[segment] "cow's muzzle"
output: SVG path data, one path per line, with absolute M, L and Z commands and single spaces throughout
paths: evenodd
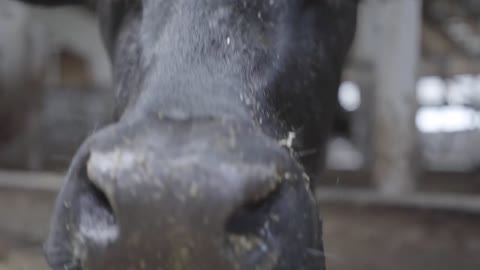
M 69 269 L 100 270 L 111 269 L 218 270 L 243 269 L 309 269 L 306 265 L 323 258 L 315 252 L 321 249 L 318 221 L 306 176 L 286 151 L 252 127 L 213 120 L 195 120 L 173 121 L 163 119 L 113 126 L 89 139 L 78 153 L 71 166 L 65 185 L 58 198 L 50 235 L 46 245 L 47 256 L 54 269 Z

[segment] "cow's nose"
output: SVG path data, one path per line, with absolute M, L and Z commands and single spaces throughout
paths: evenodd
M 235 131 L 224 131 L 218 127 L 205 124 L 199 127 L 186 124 L 180 127 L 164 126 L 161 132 L 150 129 L 146 132 L 131 131 L 127 138 L 120 139 L 103 136 L 89 146 L 70 173 L 68 181 L 74 180 L 78 183 L 69 190 L 70 195 L 63 205 L 73 209 L 64 213 L 72 232 L 69 237 L 72 243 L 69 247 L 82 269 L 164 269 L 168 270 L 213 269 L 275 269 L 282 259 L 286 243 L 297 249 L 289 256 L 305 256 L 300 250 L 314 246 L 315 237 L 308 239 L 307 235 L 314 236 L 317 228 L 316 216 L 308 188 L 300 170 L 289 162 L 288 156 L 276 146 L 253 136 L 245 138 L 232 137 Z
M 111 237 L 111 259 L 117 258 L 127 250 L 141 250 L 144 257 L 157 259 L 141 262 L 137 256 L 133 256 L 128 264 L 168 265 L 167 269 L 206 269 L 230 269 L 227 256 L 250 258 L 252 265 L 274 265 L 278 255 L 277 244 L 268 235 L 264 227 L 273 216 L 269 209 L 277 198 L 282 178 L 276 174 L 276 167 L 252 164 L 230 163 L 203 156 L 185 156 L 164 158 L 124 149 L 117 149 L 112 152 L 92 152 L 87 165 L 87 179 L 93 183 L 92 196 L 96 205 L 87 205 L 94 208 L 92 219 L 96 224 L 86 223 L 80 227 L 80 232 L 88 232 L 89 241 L 96 246 L 104 243 Z M 89 260 L 93 265 L 87 268 L 100 269 L 111 265 L 116 261 L 107 261 L 105 255 L 93 257 L 90 253 Z M 98 213 L 103 213 L 103 219 L 98 219 Z M 157 254 L 148 254 L 156 249 Z

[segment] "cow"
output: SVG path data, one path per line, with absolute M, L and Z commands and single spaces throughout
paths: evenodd
M 31 4 L 54 6 L 71 4 L 87 6 L 97 13 L 105 45 L 112 61 L 115 85 L 115 120 L 85 140 L 73 158 L 55 206 L 50 233 L 45 245 L 47 260 L 54 270 L 72 269 L 93 270 L 102 269 L 227 270 L 246 269 L 273 270 L 310 270 L 325 269 L 321 224 L 312 190 L 323 162 L 325 146 L 335 108 L 335 101 L 343 67 L 355 32 L 357 0 L 22 0 Z

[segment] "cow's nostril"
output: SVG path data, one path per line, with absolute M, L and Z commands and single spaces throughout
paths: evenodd
M 89 179 L 86 166 L 83 167 L 80 172 L 81 179 L 84 184 L 84 190 L 81 194 L 80 201 L 79 230 L 80 234 L 88 240 L 96 244 L 106 244 L 114 240 L 118 237 L 119 230 L 114 213 L 112 205 L 105 192 L 92 181 Z
M 233 213 L 227 221 L 226 226 L 226 231 L 228 234 L 241 235 L 260 235 L 266 227 L 271 219 L 272 213 L 272 207 L 281 196 L 281 185 L 280 185 L 264 197 L 258 200 L 250 201 L 246 203 L 236 210 Z
M 236 210 L 227 221 L 226 226 L 226 233 L 227 237 L 226 242 L 227 249 L 237 260 L 241 261 L 245 269 L 273 269 L 278 259 L 277 243 L 270 230 L 270 225 L 275 207 L 282 198 L 282 185 L 278 185 L 274 190 L 259 200 L 253 200 L 246 203 Z

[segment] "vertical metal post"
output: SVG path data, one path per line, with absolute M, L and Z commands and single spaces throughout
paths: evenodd
M 375 73 L 375 81 L 373 129 L 373 174 L 374 180 L 380 192 L 391 194 L 400 194 L 413 191 L 416 186 L 415 182 L 417 175 L 417 132 L 415 124 L 415 116 L 417 108 L 416 95 L 417 69 L 420 54 L 422 15 L 422 0 L 389 0 L 387 1 L 375 1 L 377 14 L 376 28 L 378 35 L 374 65 Z

